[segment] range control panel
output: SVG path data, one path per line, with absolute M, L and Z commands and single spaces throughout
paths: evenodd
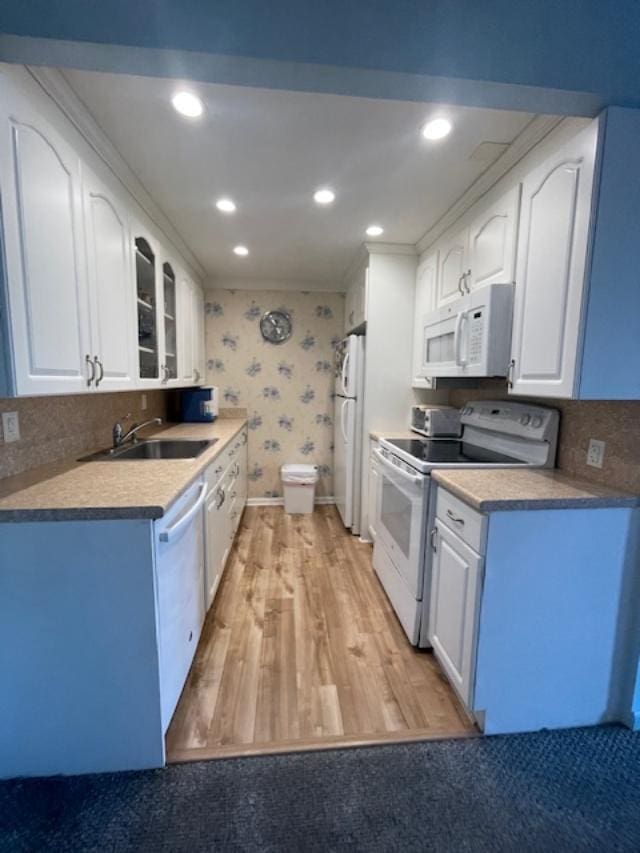
M 508 401 L 497 401 L 482 400 L 466 403 L 461 410 L 461 422 L 463 426 L 474 427 L 509 435 L 525 437 L 533 440 L 544 441 L 556 435 L 559 419 L 559 412 L 555 409 L 521 403 L 515 403 Z

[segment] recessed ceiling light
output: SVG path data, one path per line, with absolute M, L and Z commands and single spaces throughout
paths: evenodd
M 243 257 L 247 256 L 249 253 L 249 251 L 247 247 L 243 245 L 239 245 L 235 247 L 234 246 L 233 252 L 237 255 Z
M 335 193 L 331 190 L 327 188 L 322 188 L 317 190 L 314 194 L 314 201 L 319 204 L 324 205 L 332 203 L 335 199 Z
M 189 92 L 182 91 L 175 94 L 172 99 L 172 103 L 175 109 L 184 116 L 196 118 L 200 116 L 203 112 L 203 105 L 201 100 L 195 95 Z
M 226 198 L 222 198 L 216 201 L 216 208 L 222 212 L 228 213 L 232 213 L 236 211 L 236 207 L 235 203 L 230 199 Z
M 379 236 L 385 231 L 382 227 L 378 225 L 370 225 L 366 230 L 366 235 L 373 237 Z
M 429 140 L 438 140 L 447 136 L 450 132 L 452 128 L 451 122 L 444 118 L 437 118 L 428 122 L 423 126 L 422 131 L 423 137 Z

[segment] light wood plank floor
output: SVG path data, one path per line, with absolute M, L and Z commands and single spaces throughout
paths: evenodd
M 280 508 L 247 508 L 214 604 L 208 615 L 194 662 L 166 738 L 169 762 L 239 754 L 436 737 L 473 735 L 476 731 L 462 713 L 432 654 L 411 648 L 371 567 L 371 547 L 346 532 L 334 507 L 325 506 L 308 516 L 289 516 Z

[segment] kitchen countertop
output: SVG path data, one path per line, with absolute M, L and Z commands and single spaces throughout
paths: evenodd
M 401 430 L 371 430 L 369 433 L 370 438 L 378 441 L 382 438 L 389 439 L 418 439 L 423 437 L 408 429 Z
M 242 418 L 219 418 L 212 424 L 179 424 L 145 432 L 144 437 L 199 439 L 219 440 L 195 459 L 185 459 L 78 462 L 74 460 L 41 466 L 25 473 L 0 480 L 0 522 L 117 519 L 154 519 L 162 517 L 176 499 L 224 450 L 247 422 Z
M 552 470 L 514 468 L 510 469 L 437 469 L 432 472 L 432 477 L 437 483 L 474 508 L 482 512 L 549 509 L 624 507 L 640 506 L 640 496 L 611 489 L 566 475 L 556 469 Z

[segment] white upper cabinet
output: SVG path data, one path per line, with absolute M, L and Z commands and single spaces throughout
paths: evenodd
M 168 260 L 165 253 L 161 269 L 162 289 L 162 303 L 161 308 L 163 331 L 164 352 L 161 367 L 161 382 L 166 385 L 175 385 L 179 383 L 179 350 L 180 346 L 179 335 L 179 327 L 181 308 L 178 293 L 179 288 L 175 262 Z
M 205 380 L 206 373 L 204 337 L 205 333 L 204 320 L 205 316 L 204 295 L 200 287 L 183 274 L 179 277 L 178 298 L 178 312 L 179 316 L 178 333 L 178 357 L 179 384 L 184 385 L 202 384 Z
M 511 394 L 572 398 L 576 388 L 581 321 L 597 138 L 597 121 L 537 166 L 524 180 L 518 245 L 512 350 L 509 384 Z
M 464 285 L 468 291 L 487 284 L 513 282 L 515 277 L 515 253 L 521 188 L 519 183 L 500 199 L 487 207 L 474 217 L 469 229 L 468 258 L 468 270 Z
M 19 396 L 87 393 L 192 384 L 195 369 L 204 377 L 203 316 L 194 310 L 193 299 L 202 300 L 202 292 L 189 292 L 188 323 L 198 325 L 187 336 L 197 361 L 185 383 L 180 377 L 178 342 L 180 326 L 177 266 L 155 235 L 153 226 L 143 214 L 136 225 L 132 205 L 123 200 L 120 185 L 109 177 L 102 162 L 85 145 L 79 146 L 77 132 L 19 69 L 0 69 L 0 196 L 2 200 L 2 242 L 4 253 L 4 287 L 0 288 L 0 334 L 6 344 L 0 348 L 0 396 Z
M 192 329 L 194 352 L 194 366 L 195 374 L 194 379 L 196 384 L 202 384 L 205 380 L 206 375 L 205 354 L 205 335 L 204 314 L 205 310 L 204 299 L 204 294 L 199 285 L 192 285 L 193 312 L 192 319 L 193 325 Z
M 367 320 L 368 269 L 368 265 L 362 265 L 348 285 L 345 298 L 345 333 L 348 334 L 362 326 Z
M 85 390 L 93 368 L 90 363 L 83 250 L 80 170 L 78 157 L 56 132 L 19 95 L 3 91 L 0 140 L 0 185 L 2 189 L 4 237 L 9 306 L 12 362 L 7 392 L 22 395 L 78 393 Z
M 436 307 L 440 307 L 465 294 L 464 283 L 467 267 L 468 241 L 469 232 L 467 227 L 460 230 L 456 229 L 437 244 L 439 252 L 439 261 L 437 277 L 437 296 Z
M 138 385 L 160 385 L 164 377 L 161 374 L 163 346 L 163 325 L 161 320 L 162 288 L 160 281 L 160 263 L 158 246 L 148 232 L 136 222 L 132 230 L 132 245 L 134 261 L 135 289 L 137 312 Z
M 437 277 L 437 297 L 434 307 L 441 307 L 479 287 L 489 284 L 514 282 L 515 254 L 520 196 L 519 183 L 496 201 L 490 204 L 479 202 L 472 213 L 450 229 L 437 243 L 434 248 L 439 252 L 439 263 Z
M 185 385 L 194 384 L 194 349 L 192 335 L 193 298 L 192 291 L 194 286 L 183 272 L 178 278 L 178 368 L 180 384 Z
M 436 302 L 436 291 L 439 254 L 437 249 L 419 265 L 416 278 L 415 305 L 414 311 L 412 387 L 432 388 L 432 379 L 427 377 L 424 369 L 423 348 L 423 324 L 424 316 L 434 310 Z
M 85 168 L 83 174 L 83 194 L 90 309 L 91 347 L 94 370 L 91 386 L 103 391 L 130 390 L 135 386 L 136 363 L 133 345 L 134 335 L 133 280 L 131 272 L 131 264 L 128 219 L 125 209 L 106 186 Z

